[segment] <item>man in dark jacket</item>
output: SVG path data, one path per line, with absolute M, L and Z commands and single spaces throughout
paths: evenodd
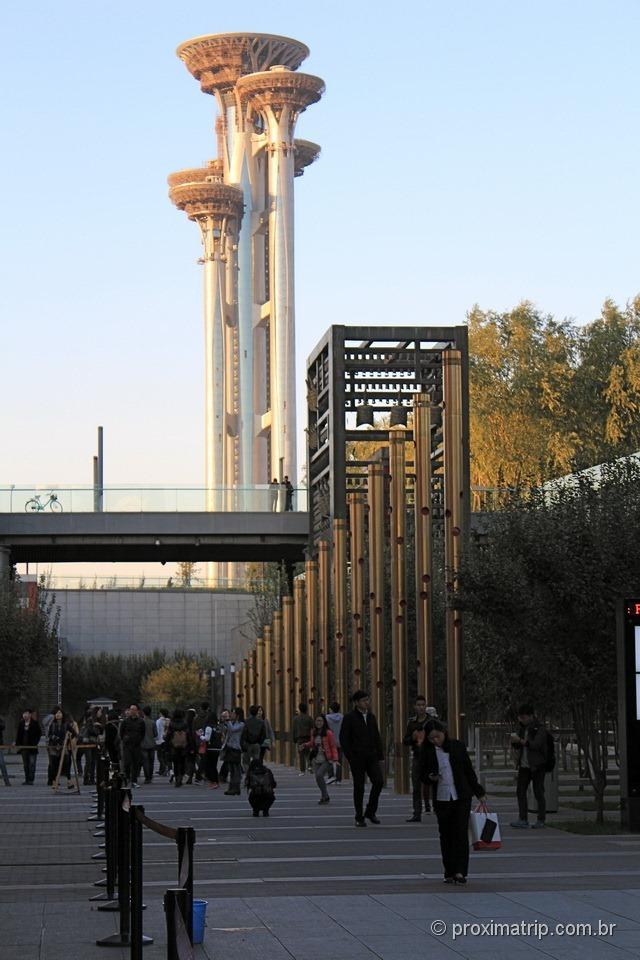
M 142 763 L 142 752 L 141 747 L 146 731 L 144 719 L 140 716 L 138 704 L 131 704 L 120 726 L 120 738 L 122 745 L 123 770 L 125 781 L 133 787 L 138 787 L 137 777 Z
M 42 727 L 34 717 L 34 710 L 30 708 L 24 711 L 17 730 L 16 739 L 16 745 L 26 748 L 19 751 L 22 757 L 25 778 L 24 785 L 33 785 L 34 781 L 38 754 L 37 747 L 42 736 Z
M 544 783 L 545 779 L 547 755 L 547 731 L 543 724 L 536 718 L 533 707 L 529 704 L 524 704 L 518 708 L 519 728 L 517 734 L 512 734 L 511 741 L 517 764 L 517 785 L 516 789 L 519 811 L 519 819 L 510 825 L 521 830 L 529 827 L 527 794 L 529 783 L 533 783 L 533 790 L 537 806 L 537 821 L 532 826 L 539 829 L 545 827 L 546 809 Z
M 244 728 L 241 735 L 241 748 L 243 755 L 245 769 L 248 770 L 252 760 L 259 759 L 261 745 L 266 738 L 266 727 L 264 721 L 257 716 L 259 707 L 256 705 L 249 706 L 249 714 L 245 722 Z
M 409 719 L 403 740 L 403 744 L 411 747 L 411 769 L 413 816 L 406 821 L 416 823 L 421 822 L 423 796 L 423 784 L 420 776 L 419 765 L 419 759 L 420 749 L 425 736 L 425 727 L 432 721 L 427 712 L 427 704 L 424 696 L 418 695 L 415 701 L 415 714 Z M 431 812 L 427 793 L 425 800 L 425 812 Z
M 308 752 L 304 745 L 307 743 L 310 738 L 314 723 L 313 719 L 309 716 L 306 703 L 300 702 L 298 708 L 299 712 L 293 719 L 293 727 L 292 734 L 298 754 L 300 769 L 300 776 L 305 773 L 307 766 L 307 758 Z M 310 766 L 308 771 L 311 772 Z
M 366 819 L 375 824 L 381 823 L 376 815 L 379 797 L 383 786 L 382 764 L 384 756 L 381 738 L 375 716 L 369 712 L 369 696 L 366 691 L 358 690 L 351 696 L 355 708 L 344 716 L 340 734 L 341 747 L 350 764 L 353 781 L 353 790 L 356 826 L 366 827 Z M 366 808 L 363 813 L 365 776 L 369 777 L 371 788 Z

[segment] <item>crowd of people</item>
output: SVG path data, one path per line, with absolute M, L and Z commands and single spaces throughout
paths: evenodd
M 168 777 L 175 787 L 206 783 L 212 790 L 227 784 L 226 795 L 240 795 L 243 780 L 254 816 L 267 816 L 275 798 L 276 780 L 264 760 L 274 744 L 274 732 L 262 706 L 250 705 L 246 717 L 242 708 L 222 709 L 219 718 L 206 702 L 188 709 L 160 710 L 155 719 L 150 708 L 133 703 L 122 713 L 97 707 L 87 711 L 79 724 L 58 705 L 40 724 L 36 711 L 25 709 L 15 734 L 24 769 L 24 785 L 34 784 L 40 741 L 44 736 L 48 755 L 47 783 L 57 789 L 62 778 L 72 790 L 81 775 L 85 784 L 95 783 L 97 751 L 102 748 L 122 775 L 124 785 L 134 788 L 157 777 Z M 436 812 L 445 882 L 466 884 L 469 859 L 468 829 L 473 796 L 484 801 L 487 792 L 477 778 L 464 742 L 453 738 L 423 696 L 418 696 L 402 742 L 411 749 L 412 815 L 407 822 L 419 823 L 424 813 Z M 310 716 L 306 703 L 300 703 L 291 728 L 301 775 L 312 774 L 320 792 L 319 805 L 330 803 L 328 785 L 341 783 L 344 758 L 351 772 L 356 828 L 380 823 L 377 813 L 383 782 L 383 746 L 376 718 L 369 709 L 369 693 L 360 689 L 352 695 L 352 710 L 343 715 L 339 703 L 332 703 L 330 712 Z M 517 773 L 518 819 L 510 825 L 520 829 L 529 827 L 527 789 L 532 784 L 538 810 L 534 828 L 545 826 L 544 777 L 553 765 L 553 741 L 529 703 L 518 708 L 518 730 L 510 736 Z M 0 749 L 4 782 L 10 784 Z M 364 799 L 367 777 L 371 785 L 366 805 Z

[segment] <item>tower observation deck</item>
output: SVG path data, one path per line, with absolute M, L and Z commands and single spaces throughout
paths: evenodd
M 204 92 L 215 97 L 219 109 L 215 128 L 219 156 L 205 167 L 180 171 L 169 176 L 170 198 L 200 229 L 203 247 L 205 336 L 205 484 L 212 490 L 210 509 L 225 509 L 216 502 L 216 490 L 288 478 L 297 483 L 295 371 L 294 236 L 294 180 L 319 156 L 320 146 L 294 137 L 298 115 L 323 96 L 324 82 L 298 70 L 310 50 L 299 41 L 269 34 L 233 33 L 200 36 L 182 43 L 176 52 Z

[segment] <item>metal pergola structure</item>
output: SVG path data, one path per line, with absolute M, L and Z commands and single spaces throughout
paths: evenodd
M 275 756 L 280 762 L 293 763 L 292 714 L 299 699 L 307 702 L 316 713 L 326 712 L 333 699 L 349 710 L 348 697 L 356 688 L 370 686 L 373 711 L 388 734 L 396 792 L 408 791 L 407 750 L 401 742 L 408 715 L 408 673 L 410 660 L 416 664 L 418 689 L 433 703 L 434 650 L 433 641 L 433 532 L 442 537 L 446 597 L 447 720 L 451 736 L 460 736 L 465 722 L 462 698 L 462 617 L 455 607 L 455 586 L 469 523 L 468 346 L 466 327 L 403 327 L 393 328 L 332 326 L 314 350 L 307 363 L 309 543 L 305 568 L 259 635 L 237 678 L 235 697 L 241 703 L 263 702 L 276 731 Z M 408 566 L 415 567 L 415 595 L 407 596 Z M 411 513 L 416 527 L 411 548 L 406 533 Z M 415 610 L 415 633 L 408 633 Z M 385 716 L 387 699 L 392 705 L 391 715 Z
M 373 440 L 388 442 L 389 428 L 374 429 L 374 416 L 387 415 L 401 425 L 403 418 L 399 411 L 411 412 L 415 395 L 426 394 L 432 407 L 441 407 L 443 400 L 443 354 L 451 350 L 459 351 L 461 358 L 463 485 L 468 491 L 470 482 L 468 448 L 468 331 L 466 326 L 444 327 L 351 327 L 335 325 L 328 330 L 307 360 L 308 461 L 309 509 L 313 544 L 330 530 L 332 519 L 347 520 L 347 491 L 361 486 L 367 463 L 346 458 L 349 443 Z M 432 417 L 431 458 L 436 486 L 441 473 L 443 450 L 442 416 Z M 412 430 L 407 430 L 406 440 L 413 440 Z M 467 516 L 469 507 L 467 498 L 465 509 Z
M 432 534 L 436 524 L 444 537 L 445 582 L 449 599 L 453 596 L 461 551 L 469 529 L 468 331 L 466 327 L 349 327 L 332 325 L 307 362 L 308 456 L 311 573 L 317 556 L 319 597 L 317 669 L 320 690 L 330 689 L 343 705 L 354 688 L 370 681 L 374 711 L 383 719 L 387 690 L 393 698 L 392 735 L 396 790 L 408 788 L 408 766 L 402 736 L 408 713 L 408 668 L 410 644 L 415 644 L 419 685 L 433 703 Z M 446 609 L 447 680 L 447 713 L 451 735 L 458 736 L 463 728 L 462 677 L 462 620 L 457 610 Z M 412 557 L 407 556 L 406 523 L 409 508 L 415 516 L 415 545 Z M 416 597 L 407 597 L 407 566 L 414 562 L 416 570 Z M 416 637 L 407 636 L 408 605 L 415 604 Z M 391 637 L 391 663 L 385 659 L 385 618 Z

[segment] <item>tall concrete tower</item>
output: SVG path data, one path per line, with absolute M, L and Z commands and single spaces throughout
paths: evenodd
M 248 487 L 287 475 L 297 483 L 295 379 L 294 228 L 294 180 L 320 153 L 318 145 L 294 139 L 295 125 L 301 112 L 321 98 L 325 86 L 319 78 L 296 72 L 310 51 L 299 41 L 273 35 L 236 33 L 199 37 L 179 45 L 177 52 L 204 92 L 216 96 L 218 159 L 203 169 L 183 171 L 169 177 L 171 200 L 200 225 L 205 253 L 206 431 L 206 487 Z M 210 509 L 225 509 L 221 501 L 212 493 Z

